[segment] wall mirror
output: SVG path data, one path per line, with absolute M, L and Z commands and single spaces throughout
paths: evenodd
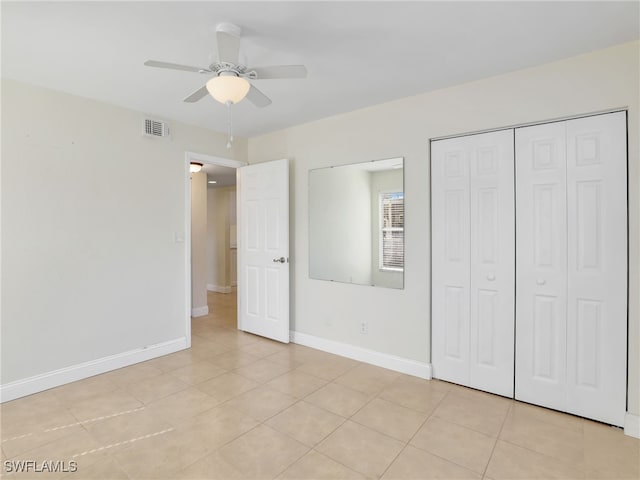
M 403 158 L 397 158 L 309 170 L 309 278 L 392 288 L 403 288 L 404 278 L 404 191 Z

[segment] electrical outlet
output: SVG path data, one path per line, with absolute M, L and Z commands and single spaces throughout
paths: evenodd
M 368 323 L 365 321 L 361 321 L 360 326 L 360 333 L 363 334 L 367 334 L 368 332 Z

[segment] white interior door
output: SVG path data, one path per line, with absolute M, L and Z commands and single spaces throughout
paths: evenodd
M 432 360 L 435 377 L 506 396 L 513 396 L 514 280 L 514 244 L 513 129 L 432 142 L 431 154 L 432 168 Z
M 567 402 L 572 413 L 620 426 L 624 424 L 626 404 L 627 288 L 627 214 L 626 113 L 619 112 L 567 121 L 567 161 L 568 257 L 567 374 Z
M 561 410 L 566 408 L 566 326 L 567 304 L 567 226 L 566 191 L 566 130 L 564 121 L 516 129 L 515 135 L 516 155 L 516 273 L 517 297 L 516 312 L 516 399 Z
M 238 169 L 238 224 L 238 319 L 239 329 L 286 343 L 289 342 L 289 175 L 288 160 L 284 159 L 242 167 Z

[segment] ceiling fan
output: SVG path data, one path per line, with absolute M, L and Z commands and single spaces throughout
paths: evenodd
M 273 102 L 266 95 L 247 80 L 306 78 L 308 69 L 303 65 L 285 65 L 250 68 L 239 63 L 240 28 L 232 24 L 224 23 L 218 25 L 216 29 L 217 49 L 217 62 L 212 64 L 207 68 L 197 67 L 151 60 L 144 62 L 146 66 L 186 71 L 204 74 L 213 74 L 212 78 L 202 87 L 186 97 L 183 101 L 189 103 L 197 102 L 209 93 L 218 101 L 228 106 L 237 103 L 246 97 L 249 101 L 258 107 L 265 107 Z

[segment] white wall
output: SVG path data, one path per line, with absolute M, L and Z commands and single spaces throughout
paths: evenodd
M 231 200 L 235 195 L 236 187 L 220 187 L 218 188 L 208 188 L 207 193 L 208 210 L 207 233 L 207 268 L 208 272 L 207 285 L 209 290 L 225 292 L 230 290 L 232 283 L 231 268 L 231 225 L 235 223 L 235 218 L 231 218 L 233 206 Z
M 174 234 L 186 239 L 186 150 L 246 161 L 246 140 L 237 138 L 231 151 L 225 149 L 226 135 L 170 121 L 171 138 L 150 138 L 141 136 L 143 114 L 95 101 L 7 80 L 2 80 L 2 284 L 1 367 L 3 389 L 13 382 L 170 340 L 184 338 L 189 301 L 185 289 L 186 280 L 185 242 L 174 242 Z
M 191 302 L 192 316 L 202 316 L 208 314 L 207 293 L 207 228 L 208 218 L 207 185 L 207 173 L 201 172 L 190 174 L 191 212 Z
M 640 414 L 640 320 L 639 251 L 640 247 L 639 146 L 639 43 L 635 42 L 573 58 L 404 99 L 303 125 L 249 140 L 249 158 L 252 163 L 287 157 L 292 159 L 292 280 L 295 284 L 292 301 L 292 329 L 316 336 L 423 362 L 430 362 L 430 312 L 429 151 L 429 138 L 552 119 L 621 107 L 629 107 L 630 300 L 629 311 L 629 412 Z M 406 234 L 404 290 L 396 290 L 311 280 L 308 273 L 309 260 L 307 211 L 309 170 L 327 166 L 399 156 L 405 157 Z M 362 317 L 369 321 L 369 332 L 365 335 L 359 333 L 359 321 Z

